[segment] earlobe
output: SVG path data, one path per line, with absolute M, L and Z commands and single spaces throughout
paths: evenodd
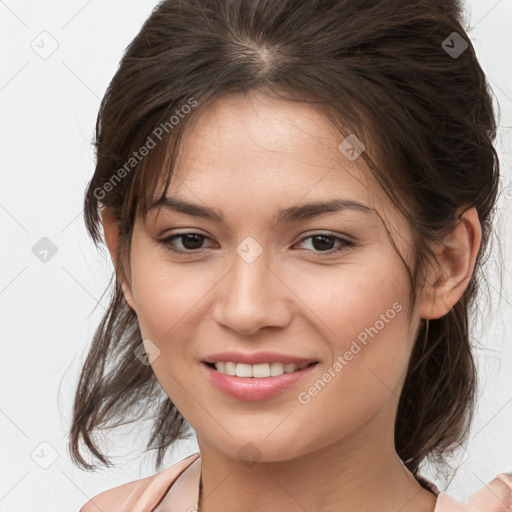
M 418 310 L 420 318 L 431 319 L 440 318 L 450 311 L 460 298 L 466 289 L 472 276 L 482 237 L 481 228 L 476 209 L 472 208 L 465 212 L 457 222 L 453 230 L 443 241 L 436 245 L 435 250 L 438 262 L 436 274 L 430 277 L 423 291 Z
M 101 220 L 103 228 L 105 241 L 115 267 L 117 270 L 119 263 L 119 228 L 117 219 L 114 213 L 108 208 L 103 207 L 100 212 Z M 127 283 L 123 281 L 121 285 L 125 300 L 130 308 L 136 313 L 135 303 L 131 289 Z

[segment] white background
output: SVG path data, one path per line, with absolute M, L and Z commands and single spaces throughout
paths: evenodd
M 72 466 L 66 448 L 72 393 L 91 337 L 107 304 L 108 295 L 101 297 L 113 268 L 106 252 L 98 253 L 86 233 L 82 215 L 83 194 L 95 168 L 91 143 L 99 103 L 126 47 L 156 4 L 154 0 L 92 0 L 40 1 L 0 0 L 1 64 L 0 68 L 1 152 L 0 220 L 1 224 L 0 310 L 3 356 L 0 361 L 0 512 L 21 512 L 78 510 L 89 498 L 104 490 L 154 473 L 151 456 L 142 455 L 149 424 L 136 425 L 111 440 L 116 469 L 88 473 Z M 481 381 L 479 406 L 465 452 L 452 462 L 461 466 L 447 491 L 461 501 L 500 472 L 512 472 L 512 301 L 511 297 L 512 263 L 509 255 L 512 244 L 512 174 L 511 170 L 512 76 L 510 57 L 512 49 L 512 0 L 472 0 L 465 3 L 470 36 L 501 108 L 499 149 L 504 177 L 500 201 L 495 249 L 489 262 L 491 310 L 484 303 L 479 330 L 474 334 L 481 346 L 477 351 Z M 58 252 L 45 264 L 32 253 L 32 248 L 42 237 L 50 238 Z M 166 466 L 197 450 L 194 439 L 178 445 L 166 460 Z M 46 36 L 45 48 L 59 44 L 53 55 L 43 60 L 30 45 Z M 57 460 L 46 470 L 37 463 L 50 462 L 54 454 Z M 498 273 L 498 261 L 503 260 L 503 276 Z

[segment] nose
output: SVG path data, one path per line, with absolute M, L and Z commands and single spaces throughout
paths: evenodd
M 291 307 L 293 294 L 285 281 L 278 271 L 269 267 L 269 262 L 264 251 L 257 259 L 251 262 L 247 261 L 235 253 L 233 260 L 233 266 L 218 286 L 216 302 L 213 308 L 213 316 L 217 323 L 232 330 L 244 335 L 253 335 L 264 327 L 284 327 L 290 322 L 292 314 Z

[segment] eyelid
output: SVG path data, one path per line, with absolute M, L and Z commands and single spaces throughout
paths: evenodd
M 342 239 L 347 242 L 351 242 L 355 243 L 355 239 L 348 235 L 327 230 L 313 230 L 308 232 L 300 237 L 299 241 L 303 241 L 303 240 L 311 237 L 322 236 L 328 236 L 333 237 L 338 239 Z

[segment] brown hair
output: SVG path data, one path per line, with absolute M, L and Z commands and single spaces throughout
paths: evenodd
M 478 279 L 491 230 L 499 179 L 499 162 L 493 143 L 497 132 L 489 86 L 461 21 L 461 6 L 457 0 L 279 0 L 166 0 L 158 5 L 127 49 L 101 103 L 96 126 L 96 168 L 85 195 L 85 223 L 96 246 L 101 242 L 99 208 L 106 207 L 115 214 L 119 227 L 119 258 L 110 305 L 94 336 L 77 385 L 69 444 L 72 460 L 88 470 L 95 467 L 84 460 L 79 449 L 80 436 L 97 459 L 111 465 L 92 440 L 91 433 L 113 425 L 114 420 L 129 419 L 132 412 L 146 413 L 144 404 L 152 403 L 156 416 L 147 449 L 157 449 L 156 469 L 160 467 L 167 448 L 187 434 L 187 423 L 158 384 L 151 366 L 143 364 L 133 355 L 142 340 L 135 313 L 126 304 L 121 288 L 129 267 L 129 248 L 136 215 L 145 215 L 163 169 L 167 169 L 165 195 L 184 129 L 212 102 L 224 95 L 259 90 L 293 100 L 313 102 L 343 134 L 354 133 L 370 149 L 361 154 L 386 192 L 409 221 L 414 233 L 414 266 L 409 271 L 413 302 L 419 283 L 433 257 L 428 242 L 444 239 L 464 211 L 475 206 L 482 228 L 482 242 L 471 281 L 459 301 L 446 315 L 423 326 L 414 346 L 398 408 L 395 429 L 395 444 L 398 455 L 417 478 L 420 464 L 427 456 L 440 463 L 451 444 L 465 441 L 474 410 L 476 374 L 469 335 L 469 312 L 476 296 Z

